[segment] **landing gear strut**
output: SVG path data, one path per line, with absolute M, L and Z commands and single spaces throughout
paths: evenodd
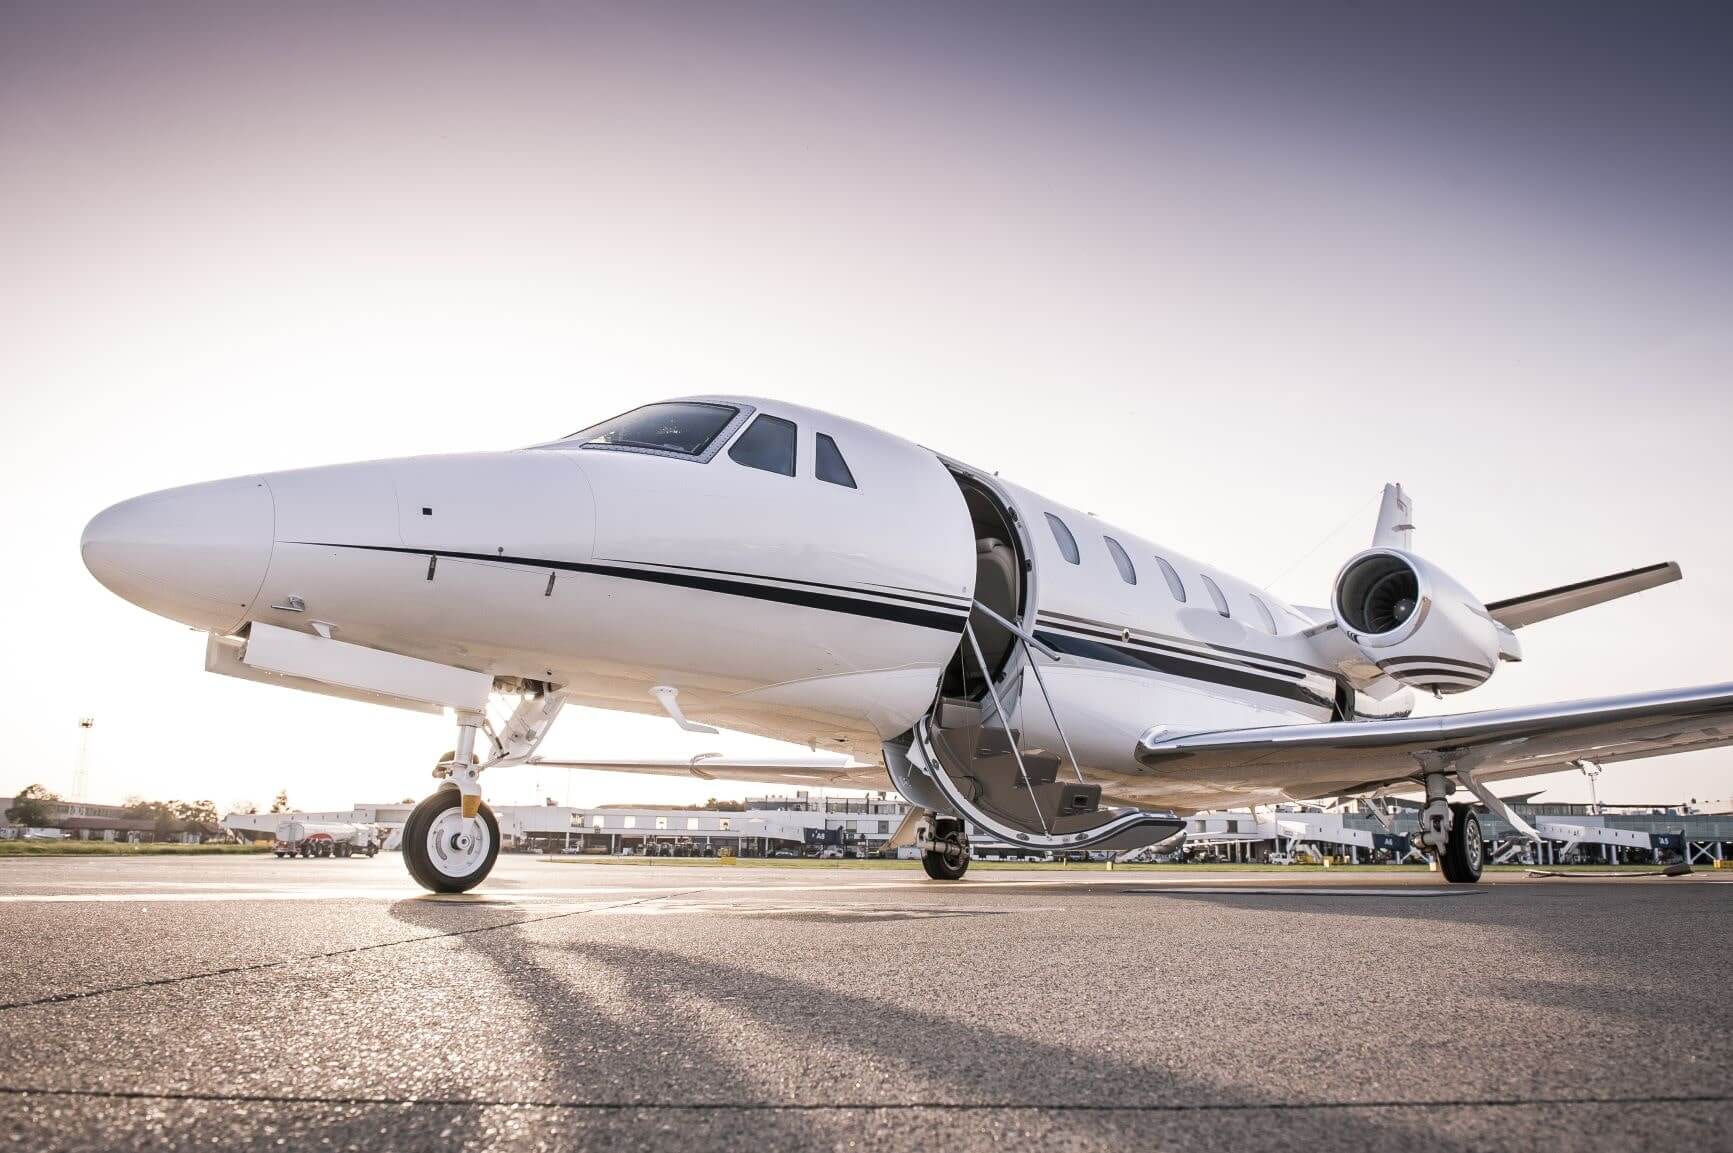
M 1415 839 L 1418 846 L 1438 859 L 1444 878 L 1450 883 L 1474 883 L 1480 880 L 1484 864 L 1484 838 L 1478 817 L 1471 804 L 1447 802 L 1447 796 L 1454 786 L 1442 772 L 1427 773 L 1425 780 L 1427 803 L 1420 817 L 1420 828 Z
M 957 880 L 962 878 L 969 865 L 969 848 L 962 821 L 952 818 L 934 817 L 929 835 L 921 841 L 923 868 L 929 877 L 936 880 Z
M 443 764 L 434 772 L 447 778 L 437 791 L 412 809 L 402 833 L 403 854 L 409 872 L 418 884 L 432 892 L 454 893 L 467 891 L 480 883 L 491 870 L 498 856 L 500 836 L 496 817 L 482 799 L 474 753 L 476 733 L 484 718 L 477 714 L 460 714 L 457 746 L 448 765 Z

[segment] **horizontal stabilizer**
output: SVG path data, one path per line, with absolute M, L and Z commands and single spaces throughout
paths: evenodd
M 1511 629 L 1515 629 L 1679 580 L 1683 577 L 1677 562 L 1665 562 L 1497 602 L 1485 606 L 1493 619 Z

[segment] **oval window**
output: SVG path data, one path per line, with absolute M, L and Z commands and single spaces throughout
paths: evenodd
M 1218 585 L 1205 573 L 1201 579 L 1212 602 L 1217 612 L 1225 618 L 1230 617 L 1230 610 L 1226 599 Z
M 1080 554 L 1076 540 L 1065 523 L 1052 513 L 1044 513 L 1061 554 L 1066 561 L 1074 566 L 1080 564 Z
M 1277 635 L 1277 626 L 1271 611 L 1262 599 L 1253 594 L 1250 599 L 1257 611 L 1265 630 L 1272 635 Z
M 1124 582 L 1130 585 L 1137 585 L 1137 576 L 1134 565 L 1124 549 L 1113 537 L 1103 537 L 1105 543 Z
M 1163 575 L 1172 595 L 1177 602 L 1182 603 L 1187 602 L 1187 594 L 1183 583 L 1178 573 L 1172 565 L 1164 558 L 1157 556 L 1155 560 Z

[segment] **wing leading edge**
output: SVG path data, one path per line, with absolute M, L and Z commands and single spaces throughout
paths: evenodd
M 1229 788 L 1282 790 L 1297 799 L 1354 793 L 1418 778 L 1424 765 L 1442 760 L 1466 768 L 1482 779 L 1531 775 L 1579 761 L 1612 762 L 1733 744 L 1733 685 L 1727 684 L 1424 718 L 1344 722 L 1180 734 L 1152 729 L 1138 744 L 1136 758 L 1159 780 L 1216 784 Z
M 548 767 L 669 776 L 695 777 L 700 779 L 766 783 L 865 788 L 885 788 L 889 777 L 882 765 L 862 764 L 836 759 L 773 759 L 728 758 L 713 754 L 703 754 L 686 760 L 650 760 L 628 759 L 565 760 L 533 756 L 528 763 Z

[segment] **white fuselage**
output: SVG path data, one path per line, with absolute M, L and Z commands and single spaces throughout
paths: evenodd
M 1013 607 L 1022 625 L 1066 658 L 1039 668 L 1082 772 L 1112 796 L 1189 810 L 1268 796 L 1156 781 L 1132 754 L 1150 726 L 1203 731 L 1329 720 L 1337 709 L 1338 679 L 1304 634 L 1314 622 L 1244 581 L 879 430 L 814 410 L 754 398 L 710 397 L 743 413 L 705 459 L 568 442 L 515 451 L 369 462 L 248 477 L 144 496 L 101 513 L 85 534 L 85 560 L 106 585 L 149 609 L 223 635 L 260 622 L 502 677 L 561 685 L 575 705 L 658 713 L 653 686 L 674 686 L 687 718 L 850 754 L 876 764 L 881 743 L 905 733 L 931 708 L 976 594 L 979 527 L 958 478 L 1007 511 L 1022 576 Z M 794 476 L 739 463 L 727 449 L 759 414 L 794 423 L 798 438 Z M 841 452 L 855 488 L 815 476 L 821 433 Z M 1025 709 L 1030 739 L 1058 743 L 1043 709 Z M 1070 562 L 1047 518 L 1059 518 L 1076 543 L 1077 563 Z M 1135 583 L 1123 576 L 1106 540 L 1122 547 Z

